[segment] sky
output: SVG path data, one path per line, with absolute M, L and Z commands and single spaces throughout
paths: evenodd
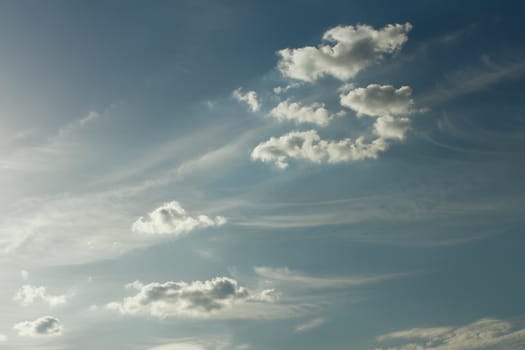
M 138 1 L 2 0 L 0 10 L 0 350 L 85 350 L 98 349 L 161 350 L 440 350 L 525 349 L 524 209 L 525 201 L 525 47 L 521 5 L 514 1 L 448 1 L 222 0 Z

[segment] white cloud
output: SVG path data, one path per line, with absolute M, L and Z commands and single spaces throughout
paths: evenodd
M 0 334 L 0 342 L 6 342 L 8 339 L 6 335 L 2 334 Z
M 184 235 L 196 229 L 218 226 L 222 226 L 227 222 L 226 218 L 219 216 L 212 218 L 206 215 L 199 215 L 195 217 L 189 216 L 181 205 L 176 201 L 165 203 L 161 206 L 143 217 L 138 218 L 132 225 L 132 231 L 150 234 L 163 234 Z
M 411 97 L 412 93 L 412 89 L 408 86 L 403 86 L 397 89 L 391 85 L 371 84 L 364 88 L 357 88 L 344 92 L 340 95 L 340 101 L 341 105 L 349 108 L 355 111 L 358 117 L 365 116 L 377 117 L 388 116 L 404 116 L 409 115 L 415 112 L 414 107 L 414 102 Z
M 410 119 L 405 117 L 383 116 L 376 119 L 374 126 L 374 130 L 377 135 L 382 139 L 386 140 L 391 139 L 396 139 L 403 140 L 407 133 L 410 128 Z
M 123 314 L 146 314 L 161 318 L 173 316 L 204 317 L 213 316 L 232 309 L 234 305 L 240 304 L 253 300 L 252 295 L 246 288 L 239 286 L 236 280 L 225 277 L 217 277 L 210 280 L 188 282 L 172 282 L 143 284 L 137 281 L 127 286 L 138 291 L 136 295 L 126 298 L 121 302 L 112 302 L 107 305 L 107 309 L 116 310 Z M 254 293 L 255 299 L 261 301 L 258 295 L 268 295 L 272 293 L 263 291 L 262 294 Z
M 348 276 L 328 277 L 310 276 L 298 271 L 294 271 L 287 268 L 274 268 L 261 266 L 255 268 L 256 274 L 260 277 L 270 281 L 276 282 L 281 284 L 292 285 L 308 288 L 336 288 L 356 286 L 379 282 L 403 276 L 403 274 L 371 275 L 373 276 Z
M 391 85 L 371 84 L 364 88 L 355 88 L 351 85 L 343 86 L 341 90 L 340 99 L 341 105 L 349 108 L 356 112 L 358 117 L 368 116 L 377 118 L 374 124 L 374 132 L 382 139 L 387 140 L 394 139 L 403 140 L 410 128 L 411 120 L 407 117 L 417 111 L 412 98 L 412 89 L 408 86 L 403 86 L 397 89 Z
M 345 115 L 344 110 L 334 114 L 329 112 L 322 103 L 315 103 L 308 105 L 304 105 L 299 102 L 290 102 L 289 99 L 281 102 L 269 112 L 269 116 L 270 116 L 280 121 L 293 121 L 297 123 L 309 123 L 321 126 L 326 126 L 332 119 Z
M 25 306 L 30 305 L 39 300 L 43 301 L 51 306 L 55 306 L 67 303 L 67 295 L 52 295 L 48 294 L 46 288 L 42 286 L 38 287 L 29 285 L 24 285 L 18 290 L 13 299 L 15 301 Z
M 20 273 L 21 278 L 25 281 L 27 281 L 29 277 L 29 272 L 25 270 L 21 270 Z
M 294 131 L 277 138 L 273 137 L 266 141 L 261 143 L 254 148 L 251 154 L 251 159 L 267 162 L 271 162 L 282 169 L 287 168 L 289 159 L 307 160 L 316 163 L 338 163 L 377 157 L 379 153 L 387 149 L 388 145 L 384 140 L 379 138 L 367 144 L 362 136 L 354 140 L 347 138 L 340 140 L 322 140 L 315 130 L 303 131 L 305 132 Z
M 63 331 L 63 327 L 58 319 L 50 316 L 45 316 L 32 321 L 25 321 L 18 323 L 13 326 L 13 329 L 17 331 L 20 336 L 38 337 L 41 336 L 54 336 L 61 335 Z
M 304 323 L 299 325 L 295 327 L 295 332 L 300 333 L 302 333 L 310 331 L 320 327 L 326 323 L 326 320 L 322 318 L 316 318 Z
M 232 96 L 240 102 L 244 102 L 248 105 L 249 109 L 253 112 L 256 112 L 260 110 L 261 105 L 259 100 L 258 99 L 256 92 L 252 91 L 249 91 L 245 93 L 242 92 L 241 88 L 237 88 L 239 89 L 234 90 Z
M 285 93 L 289 90 L 300 86 L 302 84 L 298 83 L 292 83 L 285 86 L 278 86 L 273 88 L 273 92 L 278 95 Z
M 327 43 L 316 47 L 310 46 L 294 49 L 289 48 L 278 51 L 281 58 L 278 64 L 279 69 L 283 75 L 294 79 L 311 82 L 328 75 L 344 81 L 352 78 L 363 69 L 381 60 L 385 54 L 391 54 L 397 52 L 408 39 L 407 34 L 412 28 L 410 23 L 403 24 L 390 24 L 378 30 L 368 25 L 346 26 L 338 26 L 330 29 L 324 33 L 323 38 Z
M 510 322 L 494 319 L 482 319 L 467 325 L 456 327 L 416 328 L 386 334 L 378 337 L 376 341 L 381 342 L 394 341 L 398 343 L 404 341 L 408 343 L 400 345 L 376 350 L 464 350 L 514 348 L 518 344 L 522 345 L 525 340 L 525 329 L 520 329 L 516 330 Z

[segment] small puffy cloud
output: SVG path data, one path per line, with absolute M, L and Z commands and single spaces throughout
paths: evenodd
M 396 139 L 403 140 L 407 133 L 410 128 L 410 119 L 405 117 L 382 116 L 376 119 L 374 126 L 374 130 L 377 135 L 381 138 L 386 140 L 391 139 Z
M 178 236 L 187 234 L 193 230 L 224 225 L 227 221 L 225 217 L 219 216 L 212 218 L 206 215 L 199 215 L 194 217 L 187 214 L 184 208 L 176 201 L 165 203 L 145 216 L 139 218 L 132 224 L 132 231 L 137 232 L 151 234 L 172 234 Z
M 256 112 L 260 110 L 261 105 L 258 99 L 257 95 L 255 91 L 249 91 L 245 93 L 242 92 L 241 88 L 237 88 L 239 89 L 234 90 L 232 94 L 234 98 L 238 100 L 239 102 L 243 102 L 247 104 L 249 108 L 252 112 Z
M 292 83 L 285 86 L 278 86 L 273 88 L 273 92 L 277 95 L 279 95 L 285 93 L 289 90 L 301 86 L 301 83 L 299 83 L 295 82 L 297 83 Z
M 306 160 L 316 163 L 338 163 L 371 158 L 377 158 L 378 154 L 388 148 L 388 144 L 383 139 L 379 138 L 369 143 L 365 142 L 364 138 L 360 137 L 354 140 L 347 138 L 340 140 L 322 140 L 315 130 L 303 131 L 305 132 L 295 131 L 291 132 L 280 137 L 272 137 L 268 140 L 257 145 L 253 150 L 251 154 L 251 159 L 273 163 L 278 167 L 282 169 L 286 168 L 290 159 Z
M 217 277 L 210 280 L 188 282 L 172 282 L 143 284 L 137 281 L 127 286 L 138 291 L 136 295 L 126 298 L 121 302 L 112 302 L 107 305 L 108 309 L 116 310 L 123 314 L 147 314 L 157 317 L 181 316 L 204 317 L 216 314 L 224 310 L 231 309 L 234 304 L 249 300 L 250 294 L 246 288 L 239 286 L 236 280 L 225 277 Z
M 309 123 L 321 126 L 326 126 L 332 119 L 345 115 L 344 111 L 333 114 L 328 111 L 323 103 L 315 103 L 308 105 L 304 105 L 299 102 L 290 102 L 289 99 L 281 102 L 269 112 L 269 116 L 270 116 L 280 121 L 292 121 L 298 124 L 301 123 Z
M 20 336 L 38 337 L 43 336 L 54 336 L 61 335 L 63 331 L 63 327 L 58 319 L 50 316 L 45 316 L 32 321 L 25 321 L 18 323 L 13 326 L 13 329 L 17 331 Z
M 404 116 L 409 115 L 415 112 L 414 107 L 414 102 L 412 99 L 412 89 L 408 86 L 403 86 L 397 89 L 391 85 L 371 84 L 364 88 L 356 88 L 340 95 L 340 101 L 341 105 L 350 108 L 356 112 L 358 116 L 369 116 L 373 117 L 390 116 Z
M 295 332 L 300 333 L 302 333 L 310 331 L 320 327 L 326 323 L 326 320 L 322 318 L 316 318 L 309 321 L 299 325 L 295 327 Z
M 38 287 L 29 285 L 24 285 L 18 290 L 13 299 L 15 301 L 24 306 L 30 305 L 39 300 L 43 301 L 51 306 L 55 306 L 67 303 L 67 295 L 54 295 L 48 294 L 46 288 L 42 286 Z
M 326 43 L 316 47 L 310 46 L 294 49 L 287 48 L 277 52 L 280 57 L 278 68 L 284 76 L 298 80 L 312 82 L 324 76 L 329 75 L 344 81 L 351 79 L 359 72 L 365 68 L 381 60 L 385 54 L 392 54 L 398 51 L 408 39 L 407 34 L 412 28 L 410 23 L 403 24 L 390 24 L 380 29 L 376 29 L 368 25 L 346 26 L 338 26 L 330 29 L 324 33 L 323 39 Z
M 454 327 L 416 328 L 389 333 L 378 337 L 377 341 L 383 343 L 392 341 L 398 343 L 405 343 L 386 348 L 378 348 L 377 350 L 463 350 L 490 349 L 507 349 L 514 348 L 525 341 L 525 329 L 515 329 L 511 323 L 506 321 L 494 319 L 482 319 L 467 325 Z
M 8 339 L 6 335 L 2 334 L 0 334 L 0 342 L 6 342 Z
M 27 281 L 29 278 L 29 272 L 25 270 L 21 270 L 20 273 L 21 278 L 25 281 Z

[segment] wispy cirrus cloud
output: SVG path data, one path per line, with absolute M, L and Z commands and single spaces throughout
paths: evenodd
M 507 321 L 495 319 L 485 318 L 463 326 L 456 326 L 421 328 L 416 328 L 394 332 L 379 336 L 376 340 L 380 343 L 391 342 L 401 343 L 401 345 L 396 345 L 386 348 L 378 348 L 378 350 L 464 350 L 491 349 L 514 349 L 521 348 L 525 343 L 525 329 L 516 329 L 514 325 Z
M 255 268 L 255 272 L 260 278 L 276 282 L 281 284 L 298 286 L 308 288 L 339 288 L 350 287 L 382 282 L 385 281 L 406 276 L 406 274 L 389 274 L 381 275 L 359 276 L 313 276 L 305 274 L 299 271 L 290 270 L 289 268 L 276 268 L 260 266 Z
M 295 332 L 298 333 L 303 333 L 308 332 L 321 327 L 326 323 L 326 319 L 322 318 L 315 318 L 303 323 L 300 324 L 295 327 Z

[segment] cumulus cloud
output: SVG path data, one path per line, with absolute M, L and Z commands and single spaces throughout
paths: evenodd
M 18 290 L 13 299 L 15 301 L 25 306 L 30 305 L 39 300 L 43 301 L 51 306 L 55 306 L 67 303 L 67 295 L 54 295 L 48 294 L 46 288 L 42 286 L 38 287 L 29 285 L 24 285 Z
M 353 86 L 343 87 L 340 97 L 340 101 L 341 105 L 349 108 L 356 112 L 358 117 L 367 116 L 376 118 L 374 125 L 374 131 L 376 135 L 385 140 L 394 139 L 403 140 L 410 128 L 410 120 L 407 116 L 411 115 L 417 111 L 412 97 L 412 89 L 408 86 L 403 86 L 397 89 L 391 85 L 371 84 L 364 88 L 353 88 Z
M 334 114 L 329 112 L 322 103 L 315 103 L 308 105 L 304 105 L 299 102 L 290 102 L 289 99 L 281 102 L 269 112 L 269 116 L 270 116 L 280 121 L 292 121 L 296 123 L 309 123 L 321 126 L 326 126 L 332 119 L 343 116 L 346 112 L 342 111 Z
M 38 337 L 41 336 L 54 336 L 61 335 L 63 331 L 63 327 L 58 319 L 50 316 L 45 316 L 32 321 L 25 321 L 18 323 L 13 326 L 13 329 L 17 331 L 20 336 Z
M 405 137 L 410 127 L 411 122 L 409 118 L 403 117 L 384 116 L 376 119 L 374 126 L 374 130 L 377 135 L 382 139 L 387 140 L 392 139 L 396 139 L 403 140 Z
M 243 102 L 247 104 L 249 108 L 252 112 L 256 112 L 260 110 L 261 105 L 258 99 L 257 95 L 255 91 L 249 91 L 245 93 L 242 92 L 241 88 L 237 88 L 239 89 L 234 90 L 232 96 L 240 102 Z
M 0 334 L 0 342 L 6 342 L 8 339 L 6 335 L 2 334 Z
M 226 217 L 220 216 L 213 218 L 206 215 L 199 215 L 194 217 L 187 214 L 184 208 L 176 201 L 165 203 L 145 216 L 139 218 L 132 224 L 132 231 L 137 232 L 151 234 L 172 234 L 178 236 L 187 234 L 193 230 L 224 225 L 227 221 Z
M 412 89 L 408 86 L 403 86 L 397 89 L 391 85 L 371 84 L 364 88 L 357 88 L 344 92 L 340 96 L 340 101 L 341 105 L 349 108 L 355 111 L 358 117 L 365 116 L 377 117 L 386 116 L 398 116 L 409 115 L 415 112 L 414 107 L 414 102 L 412 98 Z
M 294 49 L 287 48 L 277 52 L 280 57 L 278 68 L 284 76 L 298 80 L 312 82 L 326 75 L 345 81 L 352 78 L 363 69 L 381 60 L 385 54 L 392 54 L 398 51 L 408 39 L 407 34 L 412 28 L 410 23 L 403 24 L 389 24 L 379 30 L 367 25 L 347 26 L 338 26 L 330 29 L 324 33 L 323 39 L 326 43 L 316 47 L 310 46 Z
M 278 167 L 282 169 L 287 168 L 289 159 L 307 160 L 316 163 L 338 163 L 377 157 L 379 153 L 387 149 L 388 145 L 383 139 L 379 138 L 369 143 L 365 141 L 364 137 L 360 137 L 354 140 L 347 138 L 340 140 L 322 140 L 315 130 L 303 131 L 305 132 L 295 131 L 291 132 L 280 137 L 272 137 L 268 140 L 257 145 L 253 150 L 251 154 L 251 159 L 273 163 Z
M 216 315 L 231 308 L 235 305 L 252 300 L 260 300 L 270 297 L 275 291 L 268 291 L 252 294 L 245 288 L 239 285 L 236 280 L 226 277 L 217 277 L 207 281 L 179 282 L 152 283 L 146 284 L 137 281 L 127 286 L 138 291 L 136 295 L 126 298 L 121 302 L 113 302 L 108 304 L 106 308 L 118 311 L 123 314 L 145 314 L 162 318 L 172 316 L 204 317 Z
M 464 350 L 513 348 L 517 345 L 522 345 L 525 341 L 525 329 L 515 329 L 511 323 L 506 321 L 494 319 L 482 319 L 467 325 L 456 327 L 416 328 L 389 333 L 378 337 L 377 342 L 386 342 L 395 341 L 396 343 L 405 342 L 404 344 L 386 348 L 379 348 L 376 350 Z
M 300 333 L 302 333 L 310 331 L 320 327 L 326 323 L 326 320 L 322 318 L 316 318 L 309 321 L 299 325 L 295 327 L 295 332 Z

